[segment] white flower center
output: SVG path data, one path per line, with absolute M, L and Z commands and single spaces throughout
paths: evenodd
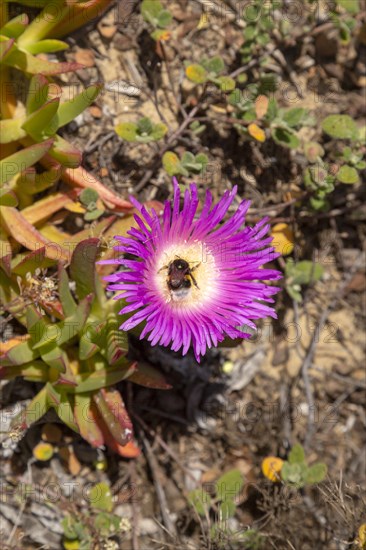
M 204 243 L 197 242 L 192 244 L 184 243 L 176 244 L 166 248 L 158 259 L 156 265 L 155 283 L 159 292 L 164 298 L 166 302 L 170 302 L 177 307 L 186 306 L 199 307 L 204 303 L 214 298 L 217 292 L 218 270 L 215 265 L 215 261 L 214 257 L 210 251 L 205 250 Z M 176 288 L 172 288 L 172 275 L 168 275 L 172 265 L 178 260 L 182 260 L 187 263 L 189 267 L 181 277 L 182 283 Z

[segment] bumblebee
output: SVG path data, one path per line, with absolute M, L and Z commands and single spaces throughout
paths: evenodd
M 160 270 L 167 269 L 168 273 L 167 280 L 167 285 L 170 291 L 178 297 L 184 297 L 186 294 L 189 288 L 191 288 L 192 284 L 196 287 L 199 288 L 196 280 L 192 272 L 201 264 L 199 264 L 191 268 L 188 262 L 182 258 L 176 257 L 178 258 L 174 260 Z

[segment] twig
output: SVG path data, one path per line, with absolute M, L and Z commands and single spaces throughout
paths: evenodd
M 137 504 L 136 499 L 132 496 L 131 502 L 132 508 L 132 546 L 133 550 L 139 550 L 139 546 L 138 531 L 137 526 L 138 528 L 138 517 L 139 513 Z M 132 487 L 135 487 L 137 482 L 136 469 L 136 465 L 134 461 L 131 461 L 129 465 L 129 469 L 131 484 L 132 482 Z
M 149 464 L 157 496 L 160 506 L 163 522 L 167 530 L 170 535 L 175 535 L 176 531 L 175 526 L 169 514 L 167 501 L 166 498 L 165 493 L 159 479 L 159 466 L 151 447 L 142 429 L 140 431 L 140 436 L 146 451 L 146 457 Z
M 306 451 L 309 447 L 310 443 L 315 430 L 313 412 L 314 414 L 314 400 L 313 391 L 310 383 L 309 370 L 312 364 L 318 339 L 318 333 L 322 330 L 331 311 L 342 297 L 345 290 L 349 282 L 362 263 L 363 259 L 363 253 L 361 253 L 349 272 L 347 274 L 337 290 L 332 301 L 324 310 L 315 329 L 302 366 L 302 373 L 309 410 L 307 428 L 304 445 Z
M 147 425 L 137 413 L 131 412 L 132 416 L 137 420 L 144 430 L 146 432 L 157 441 L 159 445 L 163 448 L 176 463 L 187 476 L 191 478 L 191 480 L 195 482 L 197 481 L 188 469 L 184 466 L 175 453 L 165 442 L 156 432 L 149 427 Z

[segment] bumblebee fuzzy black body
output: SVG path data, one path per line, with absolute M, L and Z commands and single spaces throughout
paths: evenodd
M 199 288 L 196 280 L 192 273 L 197 268 L 199 264 L 191 268 L 189 263 L 185 260 L 177 256 L 175 260 L 172 260 L 169 264 L 162 267 L 159 271 L 167 270 L 167 277 L 166 281 L 171 297 L 175 301 L 183 300 L 188 297 L 192 284 L 197 288 Z

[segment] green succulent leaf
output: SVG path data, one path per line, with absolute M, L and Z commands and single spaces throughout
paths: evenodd
M 22 34 L 29 22 L 29 17 L 24 13 L 23 13 L 8 21 L 0 30 L 0 35 L 9 37 L 10 38 L 18 38 Z
M 359 176 L 357 171 L 354 167 L 347 165 L 342 165 L 338 172 L 336 176 L 338 181 L 345 184 L 355 184 L 359 182 Z
M 30 340 L 27 340 L 10 349 L 2 358 L 1 363 L 2 366 L 19 365 L 23 365 L 32 361 L 39 357 L 40 353 L 36 350 L 32 348 L 32 344 Z
M 18 199 L 16 195 L 12 190 L 6 189 L 1 189 L 0 192 L 0 206 L 5 206 L 16 207 L 18 204 Z
M 21 118 L 17 119 L 8 119 L 0 120 L 0 143 L 5 144 L 20 140 L 26 136 L 26 131 L 22 128 L 23 122 L 24 124 L 24 119 Z
M 76 423 L 74 413 L 74 396 L 63 392 L 60 387 L 59 394 L 60 400 L 59 404 L 54 406 L 54 408 L 59 418 L 64 422 L 66 426 L 78 433 L 79 431 L 78 426 Z
M 74 389 L 70 387 L 69 391 L 76 394 L 95 391 L 115 384 L 120 381 L 130 377 L 136 368 L 135 364 L 123 366 L 119 365 L 112 367 L 101 369 L 91 373 L 78 375 L 76 379 L 78 383 Z
M 44 171 L 41 173 L 36 173 L 35 170 L 28 170 L 17 177 L 16 182 L 16 188 L 22 192 L 28 195 L 33 195 L 41 192 L 47 189 L 56 183 L 60 178 L 61 173 L 59 168 L 52 168 L 49 170 Z
M 30 81 L 27 95 L 26 106 L 26 111 L 28 115 L 29 115 L 41 108 L 44 103 L 49 99 L 48 95 L 49 89 L 50 84 L 48 79 L 44 75 L 40 74 L 37 74 L 32 77 Z
M 29 428 L 32 424 L 36 422 L 41 418 L 42 418 L 49 408 L 48 396 L 46 386 L 44 386 L 28 405 L 24 411 L 20 415 L 14 419 L 14 424 L 18 426 L 19 420 L 24 427 Z
M 38 109 L 27 116 L 26 120 L 23 124 L 22 127 L 31 137 L 37 141 L 40 141 L 44 136 L 53 134 L 54 130 L 49 134 L 47 132 L 47 127 L 49 127 L 49 122 L 55 115 L 58 109 L 59 105 L 59 99 L 55 98 L 47 101 L 42 105 Z
M 17 174 L 25 170 L 37 162 L 43 157 L 53 144 L 53 139 L 49 139 L 43 142 L 33 145 L 19 151 L 5 158 L 0 161 L 0 184 L 3 184 L 9 181 Z
M 65 50 L 69 48 L 69 45 L 65 42 L 59 40 L 51 39 L 47 39 L 45 40 L 41 40 L 32 44 L 28 44 L 26 48 L 28 52 L 34 55 L 37 55 L 41 53 L 51 53 Z
M 60 63 L 52 62 L 36 57 L 25 51 L 17 50 L 13 50 L 3 59 L 3 63 L 8 66 L 11 66 L 25 73 L 32 74 L 41 74 L 50 76 L 69 72 L 73 72 L 83 67 L 81 64 L 65 62 Z
M 63 310 L 65 317 L 69 317 L 73 315 L 76 311 L 77 305 L 72 295 L 70 288 L 69 282 L 69 278 L 65 269 L 62 265 L 59 270 L 58 277 L 59 281 L 58 286 L 58 291 Z
M 355 121 L 348 115 L 328 115 L 322 122 L 322 130 L 326 133 L 331 137 L 338 139 L 346 139 L 355 140 L 359 138 L 358 129 Z
M 98 352 L 100 351 L 100 350 L 99 346 L 91 341 L 89 335 L 85 333 L 80 337 L 79 344 L 79 359 L 82 361 L 86 360 L 90 358 Z
M 45 132 L 51 135 L 57 130 L 73 120 L 95 101 L 102 88 L 101 84 L 96 85 L 92 85 L 88 87 L 79 94 L 78 94 L 69 101 L 60 103 L 54 118 L 46 129 Z

